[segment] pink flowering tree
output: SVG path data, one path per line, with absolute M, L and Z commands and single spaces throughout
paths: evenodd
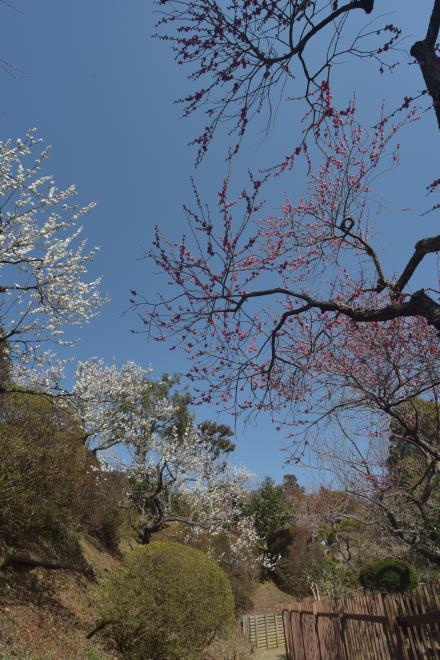
M 171 287 L 169 296 L 165 295 L 153 305 L 133 291 L 151 335 L 160 340 L 169 339 L 172 350 L 178 346 L 190 357 L 192 366 L 188 374 L 201 401 L 208 402 L 216 398 L 236 413 L 268 410 L 280 424 L 295 419 L 294 434 L 299 432 L 307 443 L 312 429 L 317 429 L 343 411 L 373 409 L 387 414 L 403 400 L 431 390 L 438 380 L 431 364 L 438 354 L 439 308 L 435 292 L 439 288 L 435 276 L 424 289 L 412 290 L 411 279 L 425 255 L 440 248 L 440 237 L 422 239 L 400 273 L 388 272 L 375 245 L 372 196 L 376 178 L 386 168 L 397 166 L 399 157 L 398 131 L 418 118 L 411 109 L 399 124 L 382 119 L 370 134 L 358 125 L 353 105 L 346 112 L 334 114 L 331 127 L 322 127 L 317 141 L 323 160 L 302 198 L 294 202 L 286 199 L 276 215 L 265 215 L 259 198 L 264 181 L 250 176 L 250 188 L 235 199 L 229 197 L 229 180 L 225 181 L 218 199 L 217 219 L 212 217 L 196 192 L 196 209 L 185 208 L 191 229 L 189 240 L 168 241 L 157 231 L 151 256 L 166 275 Z M 395 389 L 382 391 L 384 356 L 395 352 L 401 361 L 402 381 L 395 380 Z M 423 364 L 414 357 L 425 356 Z
M 196 142 L 200 162 L 220 121 L 231 119 L 237 136 L 228 153 L 235 154 L 254 114 L 269 111 L 275 95 L 289 85 L 306 106 L 299 134 L 275 168 L 249 175 L 249 184 L 239 195 L 232 192 L 234 185 L 229 175 L 222 184 L 216 210 L 209 209 L 194 185 L 195 204 L 184 207 L 190 231 L 179 240 L 170 240 L 157 229 L 150 256 L 165 275 L 170 288 L 153 302 L 133 290 L 132 301 L 152 337 L 186 353 L 191 365 L 187 375 L 200 402 L 218 401 L 222 407 L 244 416 L 267 410 L 278 427 L 288 425 L 295 460 L 303 459 L 306 448 L 314 449 L 322 432 L 336 429 L 348 443 L 354 431 L 379 444 L 393 421 L 404 430 L 405 439 L 421 449 L 437 470 L 440 448 L 422 434 L 402 404 L 418 397 L 436 403 L 440 375 L 437 370 L 440 323 L 439 283 L 436 273 L 427 274 L 420 267 L 426 256 L 440 252 L 440 236 L 422 236 L 397 270 L 377 246 L 377 180 L 384 171 L 399 166 L 399 135 L 424 114 L 414 104 L 419 97 L 429 98 L 439 120 L 440 78 L 436 46 L 440 25 L 440 0 L 432 1 L 425 36 L 411 47 L 412 63 L 420 68 L 426 89 L 410 92 L 390 111 L 382 111 L 372 129 L 365 131 L 356 118 L 355 97 L 341 109 L 333 95 L 333 73 L 340 56 L 368 57 L 377 62 L 380 70 L 393 67 L 401 32 L 395 25 L 356 27 L 360 16 L 374 18 L 377 2 L 271 2 L 267 0 L 234 0 L 226 4 L 202 0 L 162 1 L 158 35 L 172 43 L 178 63 L 190 65 L 189 76 L 200 88 L 183 99 L 186 115 L 204 109 L 209 121 Z M 300 167 L 302 157 L 308 177 L 307 188 L 297 200 L 286 197 L 275 212 L 266 212 L 263 193 L 269 180 L 293 166 Z M 429 194 L 437 190 L 440 178 L 427 187 Z M 415 275 L 425 278 L 422 285 L 414 286 Z M 313 41 L 318 47 L 308 52 Z

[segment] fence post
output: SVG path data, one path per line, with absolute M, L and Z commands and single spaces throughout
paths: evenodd
M 301 636 L 301 640 L 302 656 L 303 660 L 307 660 L 307 654 L 305 644 L 305 642 L 303 624 L 303 614 L 301 602 L 297 601 L 298 609 L 298 615 L 300 632 Z
M 287 606 L 285 606 L 282 611 L 283 632 L 284 636 L 285 645 L 286 651 L 286 657 L 289 658 L 290 656 L 290 639 L 288 635 L 286 621 L 286 616 Z
M 316 601 L 314 601 L 313 604 L 314 627 L 315 632 L 316 642 L 318 653 L 318 660 L 322 660 L 322 656 L 320 640 L 319 631 L 318 607 L 318 606 Z
M 400 628 L 398 622 L 394 600 L 388 595 L 382 593 L 381 596 L 384 612 L 387 619 L 391 641 L 396 660 L 406 660 L 407 656 L 404 648 Z
M 277 613 L 274 614 L 275 632 L 276 646 L 278 649 L 279 645 L 279 641 L 278 626 L 278 622 Z
M 291 657 L 290 655 L 291 660 L 297 660 L 298 656 L 297 643 L 295 643 L 295 639 L 292 620 L 293 604 L 289 606 L 289 634 L 291 653 Z
M 342 660 L 350 660 L 350 658 L 347 647 L 346 642 L 346 638 L 345 631 L 346 623 L 345 612 L 343 608 L 343 603 L 341 599 L 337 599 L 335 603 L 337 615 L 338 615 L 339 628 L 340 632 L 341 643 L 340 647 Z
M 293 605 L 289 604 L 283 609 L 283 629 L 284 637 L 286 652 L 286 657 L 290 660 L 294 660 L 296 656 L 295 655 L 295 651 L 293 643 L 292 622 L 291 618 L 292 606 Z

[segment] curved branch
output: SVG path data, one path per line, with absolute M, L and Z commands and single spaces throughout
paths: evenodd
M 378 308 L 356 308 L 335 300 L 318 300 L 305 293 L 296 292 L 281 288 L 275 288 L 242 294 L 236 305 L 224 310 L 225 313 L 238 311 L 248 299 L 281 294 L 304 301 L 308 307 L 318 309 L 322 312 L 333 312 L 340 313 L 357 322 L 381 322 L 406 317 L 421 317 L 426 319 L 428 323 L 440 331 L 440 305 L 430 298 L 423 289 L 417 291 L 405 302 L 392 303 Z M 290 316 L 297 315 L 303 312 L 305 308 L 301 307 L 296 310 L 291 310 Z
M 365 251 L 372 260 L 378 277 L 377 290 L 380 292 L 389 284 L 386 278 L 381 264 L 376 252 L 367 241 L 363 239 L 360 235 L 348 231 L 343 233 L 352 238 L 361 244 Z
M 439 33 L 440 29 L 440 0 L 435 0 L 433 9 L 431 15 L 426 37 L 425 41 L 430 45 L 434 47 L 438 38 Z
M 361 9 L 365 11 L 365 13 L 369 14 L 373 11 L 374 5 L 374 0 L 355 0 L 342 6 L 324 19 L 310 30 L 299 42 L 293 54 L 303 51 L 309 40 L 325 27 L 341 15 L 355 9 Z
M 438 252 L 440 251 L 440 235 L 426 238 L 417 242 L 415 246 L 414 252 L 404 269 L 395 286 L 396 291 L 402 291 L 407 284 L 425 255 Z
M 291 47 L 290 51 L 286 54 L 271 58 L 266 56 L 244 35 L 246 42 L 252 51 L 256 56 L 261 61 L 267 66 L 269 66 L 280 63 L 302 53 L 308 42 L 318 33 L 335 20 L 341 15 L 356 9 L 362 9 L 368 14 L 372 12 L 374 7 L 374 0 L 354 0 L 340 7 L 322 20 L 300 39 L 296 46 Z

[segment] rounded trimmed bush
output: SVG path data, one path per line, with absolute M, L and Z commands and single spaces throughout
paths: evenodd
M 123 566 L 112 573 L 101 589 L 101 609 L 104 618 L 114 622 L 112 626 L 113 635 L 124 657 L 141 660 L 146 658 L 159 659 L 166 658 L 171 660 L 197 658 L 204 647 L 233 621 L 234 603 L 231 586 L 226 575 L 214 560 L 200 550 L 175 542 L 155 541 L 147 545 L 136 548 L 124 559 Z
M 365 589 L 385 592 L 400 592 L 409 591 L 418 586 L 418 577 L 416 572 L 413 567 L 403 561 L 394 559 L 385 559 L 370 562 L 364 565 L 359 572 L 359 580 L 361 584 Z

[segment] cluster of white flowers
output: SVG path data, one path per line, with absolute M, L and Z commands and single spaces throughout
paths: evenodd
M 21 356 L 21 360 L 14 362 L 12 366 L 12 379 L 15 384 L 22 386 L 31 390 L 37 390 L 49 393 L 56 393 L 65 394 L 64 390 L 59 386 L 64 376 L 64 371 L 66 360 L 58 359 L 54 352 L 50 350 L 35 353 L 32 349 Z
M 212 445 L 190 421 L 180 433 L 174 424 L 176 411 L 172 403 L 161 395 L 156 383 L 151 378 L 151 371 L 129 361 L 119 369 L 114 365 L 108 366 L 100 359 L 78 363 L 77 378 L 70 401 L 89 439 L 89 446 L 98 451 L 99 457 L 129 476 L 132 493 L 136 493 L 137 503 L 148 519 L 153 498 L 161 512 L 161 524 L 176 520 L 185 523 L 194 535 L 204 532 L 213 535 L 232 531 L 232 555 L 237 558 L 247 556 L 244 549 L 255 545 L 257 539 L 252 518 L 244 519 L 240 505 L 251 476 L 246 470 L 233 468 L 223 459 L 213 459 Z M 173 508 L 177 497 L 185 502 L 186 515 L 178 515 Z
M 27 360 L 28 364 L 38 356 L 41 344 L 46 341 L 63 343 L 62 337 L 65 326 L 85 324 L 98 313 L 103 301 L 99 292 L 100 280 L 86 281 L 87 265 L 96 253 L 96 248 L 87 252 L 85 240 L 80 240 L 81 229 L 77 222 L 96 205 L 78 206 L 71 201 L 77 194 L 73 185 L 62 191 L 56 187 L 53 177 L 41 174 L 42 167 L 49 154 L 49 147 L 44 148 L 35 159 L 33 153 L 40 143 L 32 130 L 23 139 L 0 141 L 0 339 L 7 340 L 12 358 L 16 361 Z
M 249 488 L 249 484 L 253 476 L 250 472 L 242 468 L 236 468 L 224 463 L 218 470 L 212 461 L 209 470 L 205 473 L 201 464 L 194 480 L 194 484 L 188 481 L 182 485 L 182 490 L 190 503 L 194 522 L 201 526 L 193 525 L 188 529 L 188 539 L 196 536 L 202 531 L 207 531 L 209 536 L 208 549 L 219 561 L 225 560 L 229 565 L 244 565 L 249 566 L 260 561 L 260 557 L 257 548 L 258 537 L 255 527 L 254 516 L 243 515 L 242 500 Z M 219 555 L 215 548 L 215 536 L 226 534 L 228 538 L 228 550 Z M 209 456 L 209 446 L 206 451 Z
M 127 446 L 136 442 L 139 437 L 149 437 L 157 420 L 168 417 L 170 407 L 167 402 L 156 402 L 151 411 L 145 409 L 151 384 L 149 379 L 152 369 L 143 368 L 133 362 L 128 362 L 119 369 L 114 365 L 108 366 L 100 359 L 95 358 L 84 362 L 79 362 L 77 366 L 76 381 L 72 391 L 71 404 L 75 407 L 80 421 L 89 439 L 89 445 L 100 450 L 105 450 L 122 443 Z

